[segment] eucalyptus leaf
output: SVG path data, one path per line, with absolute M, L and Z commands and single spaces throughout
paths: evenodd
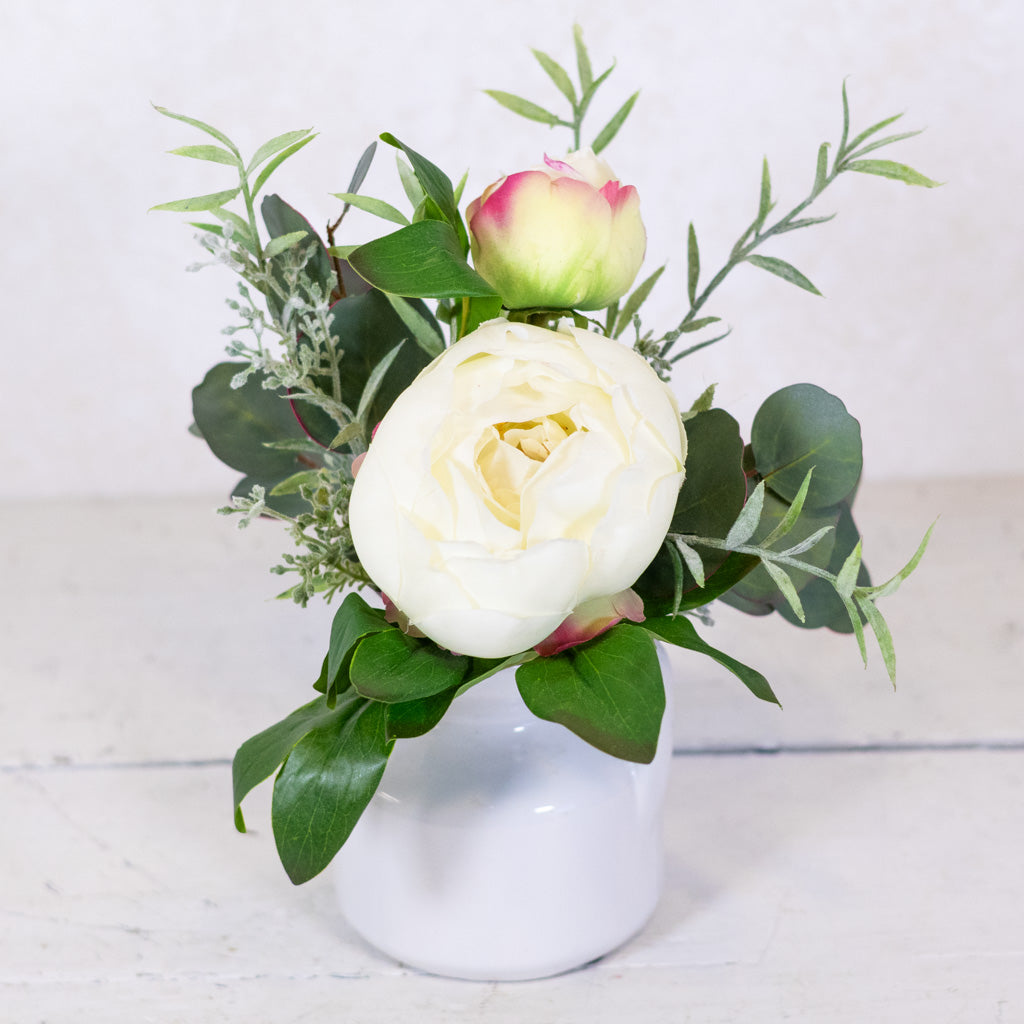
M 665 694 L 656 649 L 647 631 L 631 624 L 620 624 L 588 642 L 550 657 L 541 657 L 520 666 L 516 672 L 516 683 L 527 707 L 540 718 L 561 724 L 595 747 L 616 757 L 640 763 L 650 763 L 655 755 L 661 723 L 665 708 Z
M 797 384 L 779 390 L 765 400 L 755 416 L 751 431 L 751 445 L 758 472 L 763 476 L 768 487 L 786 501 L 792 501 L 801 488 L 808 469 L 813 467 L 814 473 L 806 495 L 807 508 L 812 509 L 837 505 L 855 489 L 861 473 L 862 455 L 860 424 L 847 411 L 841 400 L 815 385 Z
M 295 885 L 308 881 L 326 867 L 348 837 L 380 783 L 392 745 L 387 736 L 385 706 L 368 701 L 349 691 L 340 698 L 329 718 L 306 733 L 292 749 L 275 781 L 272 804 L 272 824 L 278 852 L 289 878 Z

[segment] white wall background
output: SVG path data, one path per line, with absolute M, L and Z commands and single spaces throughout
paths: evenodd
M 840 80 L 847 75 L 855 129 L 906 109 L 905 127 L 929 129 L 890 153 L 947 184 L 929 192 L 866 176 L 846 175 L 819 201 L 820 213 L 840 211 L 836 222 L 786 237 L 767 251 L 795 262 L 828 297 L 818 299 L 752 268 L 740 268 L 710 307 L 735 326 L 731 338 L 683 363 L 676 387 L 685 402 L 717 380 L 720 400 L 746 423 L 764 396 L 786 383 L 808 379 L 836 391 L 864 424 L 868 476 L 875 478 L 1024 473 L 1022 328 L 1024 135 L 1024 7 L 1009 0 L 775 0 L 625 4 L 608 0 L 377 0 L 373 3 L 243 0 L 38 0 L 0 8 L 2 125 L 0 278 L 3 294 L 0 496 L 194 493 L 225 488 L 235 478 L 187 434 L 190 389 L 222 354 L 231 275 L 218 269 L 184 274 L 199 253 L 181 216 L 146 212 L 155 203 L 229 186 L 229 169 L 164 155 L 164 151 L 203 138 L 151 111 L 150 100 L 224 128 L 248 151 L 275 133 L 313 125 L 323 134 L 279 173 L 275 186 L 319 226 L 337 209 L 328 193 L 344 189 L 359 153 L 378 132 L 389 129 L 457 176 L 470 167 L 469 199 L 497 176 L 535 163 L 543 150 L 564 151 L 565 139 L 504 112 L 478 90 L 502 87 L 554 105 L 560 99 L 527 50 L 534 45 L 571 64 L 571 24 L 581 20 L 596 66 L 619 60 L 591 130 L 636 86 L 644 91 L 631 120 L 606 155 L 623 180 L 639 186 L 649 232 L 648 271 L 667 258 L 671 265 L 649 306 L 648 320 L 667 327 L 683 312 L 685 225 L 695 220 L 707 268 L 718 264 L 754 210 L 761 156 L 768 154 L 783 209 L 805 196 L 818 143 L 838 137 Z M 389 156 L 376 166 L 365 190 L 389 198 L 399 194 Z M 388 226 L 352 217 L 349 241 L 362 241 Z

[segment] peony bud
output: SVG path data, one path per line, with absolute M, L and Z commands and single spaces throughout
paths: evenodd
M 570 154 L 562 161 L 545 157 L 545 166 L 504 177 L 487 188 L 466 210 L 475 269 L 499 292 L 506 307 L 512 309 L 538 307 L 592 310 L 604 308 L 623 296 L 633 283 L 645 255 L 646 235 L 639 211 L 639 199 L 634 186 L 621 186 L 606 163 L 587 149 Z

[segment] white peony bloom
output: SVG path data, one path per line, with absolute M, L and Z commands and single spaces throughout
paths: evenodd
M 445 648 L 480 657 L 504 657 L 527 650 L 547 638 L 580 604 L 627 590 L 655 556 L 667 532 L 683 476 L 686 441 L 674 395 L 639 355 L 613 340 L 567 325 L 556 331 L 499 319 L 486 323 L 439 356 L 397 399 L 379 426 L 357 476 L 350 504 L 350 526 L 357 555 L 368 574 L 415 628 Z

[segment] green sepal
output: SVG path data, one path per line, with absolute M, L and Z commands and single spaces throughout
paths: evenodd
M 336 705 L 293 745 L 276 779 L 272 798 L 272 826 L 279 855 L 290 880 L 297 885 L 309 880 L 326 867 L 348 837 L 380 783 L 393 742 L 387 738 L 385 706 L 362 697 L 350 690 L 340 696 Z
M 780 704 L 765 677 L 759 672 L 711 646 L 701 639 L 690 619 L 682 616 L 649 619 L 643 623 L 643 628 L 659 639 L 683 648 L 704 654 L 719 663 L 737 677 L 758 698 L 776 704 Z
M 542 657 L 519 666 L 516 673 L 516 682 L 523 700 L 532 713 L 543 719 L 561 724 L 595 747 L 613 756 L 639 763 L 650 763 L 655 755 L 660 727 L 665 708 L 665 694 L 657 653 L 649 633 L 631 624 L 619 624 L 591 641 L 549 657 Z

